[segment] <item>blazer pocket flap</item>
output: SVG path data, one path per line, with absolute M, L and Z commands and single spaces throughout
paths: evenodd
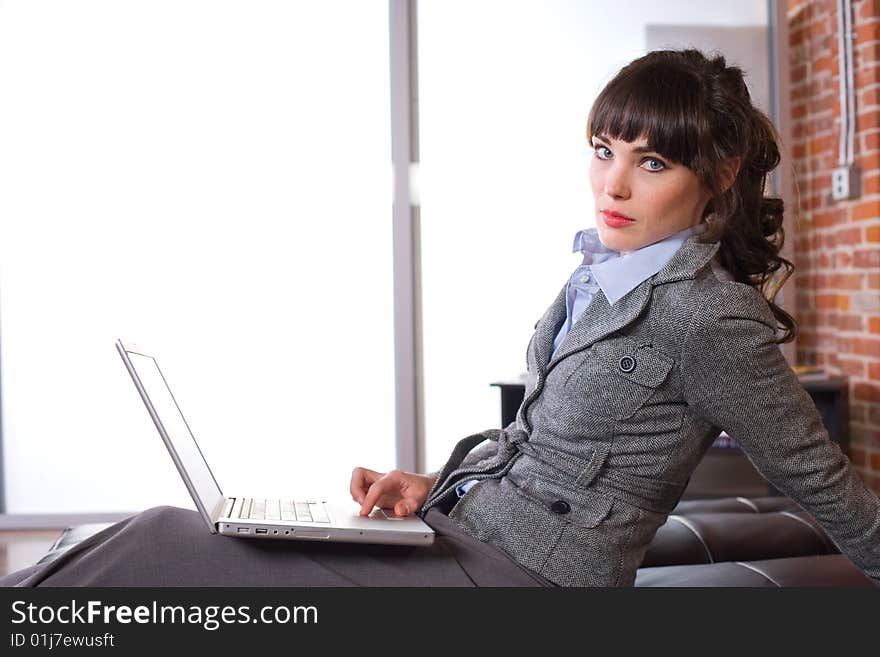
M 613 504 L 613 498 L 603 494 L 588 490 L 579 490 L 572 488 L 565 484 L 533 475 L 529 477 L 519 484 L 520 490 L 525 494 L 546 508 L 549 513 L 557 515 L 562 519 L 580 527 L 592 528 L 597 526 L 608 514 Z
M 518 450 L 531 459 L 519 459 L 510 472 L 514 479 L 524 479 L 533 476 L 550 481 L 567 479 L 582 490 L 586 489 L 596 477 L 608 458 L 610 447 L 609 443 L 595 443 L 591 446 L 580 445 L 580 455 L 575 455 L 557 450 L 541 444 L 527 441 L 518 445 Z
M 671 358 L 661 353 L 650 345 L 640 345 L 632 340 L 615 340 L 608 343 L 608 351 L 604 355 L 605 369 L 636 383 L 648 387 L 657 387 L 665 380 L 674 363 Z

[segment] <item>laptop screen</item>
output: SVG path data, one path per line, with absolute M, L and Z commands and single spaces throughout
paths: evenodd
M 147 398 L 143 401 L 156 412 L 153 419 L 164 439 L 170 442 L 169 450 L 176 454 L 179 461 L 178 468 L 185 480 L 188 478 L 194 491 L 194 499 L 197 495 L 203 510 L 212 518 L 217 506 L 225 499 L 192 434 L 162 374 L 154 357 L 132 351 L 126 348 L 125 351 Z

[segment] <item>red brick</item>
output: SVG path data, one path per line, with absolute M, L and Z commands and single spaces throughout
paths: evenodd
M 853 353 L 871 357 L 880 358 L 880 339 L 852 337 Z
M 860 44 L 880 39 L 880 23 L 876 22 L 870 22 L 855 26 L 856 35 L 856 42 Z
M 850 245 L 861 244 L 862 240 L 862 232 L 860 226 L 849 226 L 847 227 L 838 229 L 834 234 L 835 245 Z
M 818 115 L 814 115 L 806 124 L 808 129 L 808 135 L 818 135 L 824 133 L 829 133 L 833 130 L 835 130 L 835 122 L 833 116 L 826 112 Z
M 851 377 L 864 377 L 866 368 L 864 362 L 860 360 L 844 358 L 838 358 L 838 364 L 843 373 Z
M 828 32 L 829 26 L 827 16 L 825 19 L 816 21 L 809 25 L 808 32 L 809 38 L 813 41 L 818 39 Z
M 864 323 L 864 318 L 860 315 L 846 314 L 842 314 L 837 317 L 836 326 L 839 330 L 846 331 L 863 331 Z
M 880 60 L 880 43 L 876 40 L 863 45 L 856 45 L 856 50 L 858 61 L 862 63 L 875 62 Z
M 873 129 L 874 128 L 880 127 L 880 113 L 875 109 L 866 109 L 868 110 L 856 112 L 856 131 Z
M 869 226 L 865 228 L 865 242 L 880 242 L 880 224 L 875 226 Z
M 871 363 L 867 363 L 868 378 L 874 381 L 880 381 L 880 363 L 869 362 Z
M 870 468 L 873 470 L 880 471 L 880 451 L 872 451 L 869 456 L 870 458 Z
M 816 344 L 818 349 L 826 351 L 838 348 L 838 339 L 834 333 L 830 333 L 823 331 L 817 333 L 817 337 Z
M 827 227 L 836 225 L 842 222 L 840 218 L 841 213 L 837 210 L 834 210 L 826 212 L 817 212 L 813 214 L 813 218 L 814 224 L 818 227 Z M 878 210 L 880 210 L 880 206 L 878 206 Z
M 799 325 L 800 335 L 802 336 L 805 331 L 809 331 L 814 327 L 816 322 L 815 317 L 815 313 L 811 312 L 804 312 L 802 308 L 802 304 L 796 304 L 800 311 L 795 313 L 795 318 Z
M 863 249 L 855 250 L 853 254 L 853 264 L 855 267 L 874 268 L 880 267 L 880 249 L 875 248 L 873 249 Z
M 871 219 L 880 217 L 880 201 L 876 200 L 869 201 L 864 201 L 853 206 L 851 214 L 851 218 L 854 220 Z
M 837 350 L 842 353 L 852 353 L 852 340 L 850 337 L 843 335 L 838 335 L 837 337 L 836 344 Z
M 856 88 L 865 88 L 880 79 L 880 71 L 877 66 L 859 71 L 856 71 L 854 77 L 854 83 Z
M 813 138 L 809 142 L 809 153 L 812 155 L 829 151 L 833 145 L 832 136 L 827 136 Z
M 856 21 L 874 18 L 875 17 L 880 16 L 880 1 L 876 0 L 863 0 L 856 4 L 857 17 Z
M 871 289 L 880 289 L 880 273 L 873 273 L 869 272 L 867 276 L 868 287 Z
M 796 292 L 796 304 L 800 311 L 804 312 L 815 308 L 815 299 L 814 295 L 797 287 Z
M 872 194 L 880 193 L 880 173 L 875 172 L 869 175 L 864 175 L 861 180 L 862 184 L 862 192 L 867 195 Z M 879 135 L 880 133 L 873 133 Z
M 880 402 L 880 385 L 864 383 L 855 383 L 853 387 L 853 398 L 873 402 Z
M 838 295 L 834 294 L 816 294 L 816 307 L 819 308 L 829 309 L 838 307 Z
M 827 287 L 838 289 L 859 290 L 863 288 L 863 274 L 834 273 L 829 276 L 829 284 Z
M 830 187 L 831 183 L 831 176 L 830 172 L 814 172 L 810 178 L 810 183 L 812 187 L 826 188 Z
M 865 154 L 857 153 L 855 158 L 857 166 L 863 171 L 869 171 L 877 167 L 877 158 L 875 154 Z M 830 168 L 836 168 L 838 165 L 836 159 Z
M 840 375 L 840 370 L 838 360 L 838 356 L 836 352 L 832 351 L 827 354 L 826 364 L 828 371 L 833 375 Z
M 865 151 L 876 151 L 880 146 L 880 132 L 876 131 L 872 131 L 863 135 L 863 147 Z M 870 104 L 877 104 L 880 91 L 876 89 L 869 90 L 874 94 Z
M 825 72 L 833 73 L 839 69 L 836 57 L 832 57 L 830 53 L 828 54 L 817 58 L 813 61 L 811 70 L 814 75 L 818 73 Z

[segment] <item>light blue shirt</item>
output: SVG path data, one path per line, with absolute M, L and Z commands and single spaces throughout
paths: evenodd
M 600 288 L 611 306 L 644 281 L 660 271 L 690 236 L 702 231 L 704 224 L 698 224 L 675 233 L 664 239 L 636 250 L 625 256 L 605 246 L 599 238 L 596 227 L 578 231 L 575 236 L 572 252 L 582 252 L 584 259 L 569 278 L 566 294 L 566 318 L 556 336 L 553 345 L 551 360 L 573 326 L 581 316 Z M 455 487 L 460 498 L 477 480 L 468 480 Z
M 636 250 L 625 256 L 607 247 L 600 241 L 596 227 L 576 232 L 572 251 L 583 253 L 583 261 L 569 279 L 566 295 L 566 305 L 567 317 L 553 343 L 552 359 L 561 344 L 600 288 L 611 306 L 641 283 L 661 270 L 689 237 L 702 229 L 702 223 L 675 233 L 664 239 Z

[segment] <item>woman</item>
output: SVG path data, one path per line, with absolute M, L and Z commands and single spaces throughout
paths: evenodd
M 772 301 L 794 266 L 781 256 L 783 201 L 764 197 L 765 176 L 780 162 L 776 135 L 769 119 L 752 106 L 741 70 L 694 50 L 652 52 L 624 67 L 597 97 L 589 116 L 587 138 L 595 153 L 589 170 L 596 208 L 596 228 L 577 233 L 575 247 L 585 258 L 538 323 L 527 350 L 529 381 L 516 421 L 503 430 L 490 430 L 462 439 L 441 471 L 432 475 L 354 468 L 349 491 L 365 516 L 376 506 L 393 507 L 400 516 L 418 512 L 439 535 L 432 549 L 229 540 L 207 534 L 194 512 L 167 508 L 152 509 L 99 533 L 48 567 L 34 567 L 0 580 L 3 584 L 118 585 L 126 584 L 447 585 L 631 585 L 650 541 L 678 501 L 696 465 L 722 429 L 738 441 L 768 480 L 817 518 L 846 556 L 880 585 L 880 501 L 860 480 L 837 445 L 831 442 L 815 407 L 777 347 L 797 335 L 795 321 Z M 786 270 L 773 290 L 766 290 L 780 267 Z

